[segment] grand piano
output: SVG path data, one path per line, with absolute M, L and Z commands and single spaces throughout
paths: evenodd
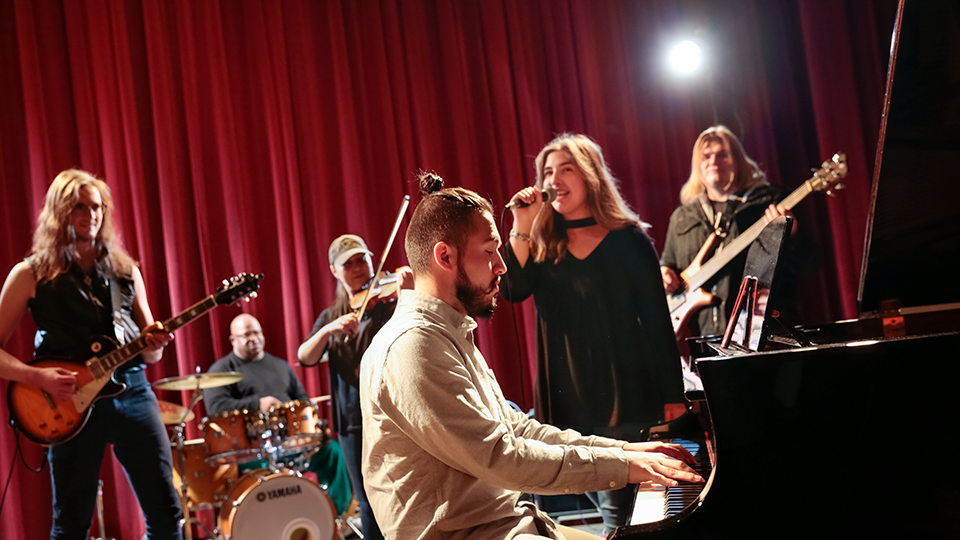
M 703 387 L 699 417 L 690 415 L 653 433 L 651 438 L 691 438 L 708 482 L 696 486 L 690 501 L 664 513 L 663 519 L 616 529 L 608 539 L 860 538 L 960 538 L 960 472 L 955 459 L 960 436 L 955 385 L 960 379 L 960 287 L 942 281 L 960 266 L 960 176 L 960 48 L 960 0 L 901 0 L 895 29 L 873 188 L 870 222 L 858 300 L 861 316 L 855 320 L 795 328 L 782 339 L 794 347 L 724 355 L 696 360 Z

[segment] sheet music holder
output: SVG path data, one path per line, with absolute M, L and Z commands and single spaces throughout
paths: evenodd
M 722 340 L 718 344 L 714 341 L 707 341 L 708 345 L 722 355 L 729 355 L 739 352 L 764 350 L 775 324 L 774 315 L 777 300 L 778 270 L 780 260 L 788 243 L 793 221 L 793 217 L 781 216 L 769 223 L 749 248 L 741 288 Z

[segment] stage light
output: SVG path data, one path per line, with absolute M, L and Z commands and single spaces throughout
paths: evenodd
M 692 73 L 699 67 L 702 55 L 700 47 L 692 41 L 687 40 L 680 43 L 673 48 L 669 54 L 669 63 L 673 70 L 680 73 Z

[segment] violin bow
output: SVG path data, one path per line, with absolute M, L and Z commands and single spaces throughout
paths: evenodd
M 357 313 L 357 320 L 361 321 L 364 314 L 373 288 L 373 283 L 378 277 L 384 266 L 388 253 L 391 248 L 395 238 L 404 215 L 409 205 L 410 199 L 410 195 L 405 195 L 398 215 L 386 246 L 382 253 L 379 264 L 370 285 L 365 291 L 363 301 Z

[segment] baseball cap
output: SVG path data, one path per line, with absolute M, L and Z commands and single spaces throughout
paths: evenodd
M 334 240 L 330 245 L 328 254 L 330 264 L 336 266 L 341 266 L 355 254 L 362 253 L 372 255 L 362 238 L 356 235 L 349 234 L 345 234 Z

